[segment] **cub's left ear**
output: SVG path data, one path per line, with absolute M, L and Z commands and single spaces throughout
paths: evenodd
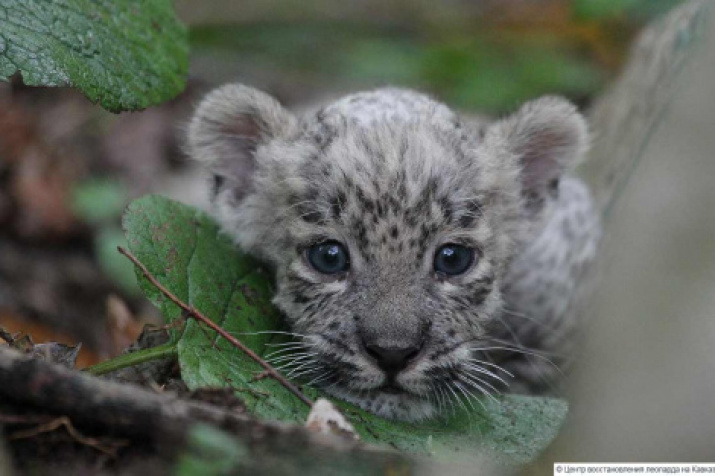
M 276 139 L 288 137 L 297 130 L 297 120 L 272 97 L 256 89 L 239 84 L 228 84 L 213 91 L 204 98 L 198 107 L 188 127 L 187 144 L 187 152 L 195 160 L 202 163 L 214 174 L 214 200 L 221 189 L 230 190 L 233 198 L 240 202 L 254 189 L 256 172 L 261 158 L 257 152 L 260 147 Z
M 563 172 L 574 167 L 584 156 L 588 146 L 588 133 L 586 121 L 573 104 L 562 98 L 546 96 L 523 105 L 518 111 L 489 128 L 486 139 L 508 153 L 517 160 L 520 170 L 519 175 L 522 185 L 522 191 L 527 207 L 533 210 L 540 208 L 546 195 L 555 191 Z

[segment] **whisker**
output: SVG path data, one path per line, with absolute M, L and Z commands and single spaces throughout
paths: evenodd
M 272 347 L 271 351 L 276 351 L 287 348 L 300 347 L 308 347 L 314 344 L 307 342 L 295 341 L 279 344 L 266 344 L 267 347 Z
M 321 369 L 314 367 L 303 370 L 292 377 L 295 380 L 299 380 L 313 375 Z
M 286 378 L 297 377 L 297 375 L 304 373 L 302 372 L 298 374 L 295 373 L 307 366 L 309 367 L 312 365 L 314 369 L 319 367 L 317 363 L 312 359 L 307 359 L 307 361 L 303 363 L 302 363 L 297 367 L 289 372 L 286 376 Z
M 504 345 L 505 346 L 494 346 L 474 348 L 470 349 L 473 351 L 498 350 L 503 350 L 510 351 L 541 358 L 547 361 L 551 362 L 549 358 L 545 355 L 536 351 L 531 351 L 526 349 Z
M 272 364 L 275 364 L 286 361 L 292 361 L 294 362 L 303 360 L 307 358 L 312 358 L 318 355 L 314 353 L 304 353 L 302 354 L 294 354 L 282 356 L 277 357 L 273 359 L 266 359 L 266 361 Z
M 468 370 L 468 371 L 463 373 L 462 375 L 471 379 L 475 380 L 481 384 L 482 384 L 488 387 L 494 391 L 495 393 L 500 394 L 502 393 L 499 389 L 492 384 L 486 380 L 473 373 L 472 371 Z
M 445 391 L 440 387 L 437 388 L 437 389 L 439 393 L 439 399 L 441 403 L 441 410 L 439 411 L 445 411 L 448 409 L 449 401 Z
M 455 385 L 458 389 L 464 396 L 467 401 L 467 402 L 474 412 L 476 409 L 473 404 L 472 400 L 476 399 L 485 410 L 486 412 L 486 407 L 484 407 L 483 403 L 479 400 L 470 392 L 463 387 L 459 382 L 455 382 Z
M 556 352 L 548 352 L 541 349 L 534 348 L 526 346 L 518 342 L 514 346 L 511 341 L 492 337 L 488 340 L 497 344 L 505 345 L 510 346 L 532 352 L 543 356 L 558 357 L 565 357 L 564 355 Z
M 296 337 L 308 338 L 309 336 L 302 334 L 286 331 L 264 330 L 265 331 L 245 332 L 239 332 L 235 335 L 254 335 L 273 334 L 286 335 Z
M 325 378 L 329 378 L 336 372 L 332 369 L 329 369 L 329 370 L 318 376 L 313 379 L 304 385 L 308 386 L 313 385 L 318 383 L 321 381 L 327 379 Z
M 489 366 L 494 368 L 505 373 L 509 376 L 513 378 L 514 376 L 513 374 L 501 366 L 497 364 L 490 362 L 474 358 L 468 358 L 467 361 Z
M 496 401 L 495 398 L 490 391 L 483 387 L 482 384 L 483 384 L 492 389 L 497 395 L 502 393 L 492 385 L 475 375 L 471 374 L 460 374 L 460 379 L 469 384 L 476 389 L 480 391 L 483 395 L 493 399 Z
M 300 360 L 306 357 L 306 356 L 310 356 L 315 355 L 314 353 L 304 352 L 298 353 L 292 353 L 283 355 L 279 355 L 264 359 L 268 362 L 273 365 L 284 361 L 291 360 Z
M 311 360 L 315 360 L 318 355 L 319 354 L 310 353 L 302 355 L 296 357 L 292 356 L 286 356 L 278 360 L 268 362 L 274 365 L 280 362 L 284 362 L 277 368 L 285 369 L 284 368 L 304 363 Z
M 442 413 L 443 403 L 439 395 L 434 387 L 435 386 L 430 386 L 430 393 L 428 394 L 428 398 L 432 400 L 436 403 L 437 407 L 437 413 Z
M 505 350 L 513 352 L 527 355 L 540 358 L 541 359 L 555 369 L 560 375 L 564 376 L 564 373 L 557 364 L 547 357 L 539 353 L 522 349 L 506 346 L 496 346 L 492 347 L 486 347 L 482 349 L 487 350 Z M 542 381 L 550 384 L 551 387 L 554 384 L 549 383 L 545 376 L 543 378 L 543 371 L 530 360 L 529 361 L 533 368 L 539 375 Z
M 322 206 L 328 205 L 328 210 L 329 208 L 329 204 L 323 200 L 319 201 L 315 200 L 302 200 L 304 201 L 297 202 L 293 204 L 286 208 L 285 207 L 285 211 L 288 211 L 293 209 L 294 208 L 299 207 L 302 205 L 311 204 L 320 205 L 324 205 Z
M 526 356 L 526 360 L 532 368 L 537 374 L 540 380 L 548 386 L 553 387 L 553 384 L 546 378 L 542 374 L 539 367 L 528 356 L 530 355 L 539 356 L 537 353 L 532 350 L 525 347 L 521 342 L 518 335 L 510 325 L 500 315 L 498 319 L 512 336 L 513 340 L 522 350 L 522 354 Z M 558 366 L 554 362 L 547 358 L 541 356 L 547 362 L 553 366 L 558 372 L 562 373 Z M 505 342 L 500 339 L 490 339 L 494 342 L 510 345 L 510 342 Z M 527 350 L 530 352 L 523 352 L 523 350 Z
M 283 372 L 297 370 L 294 368 L 298 365 L 301 365 L 307 363 L 307 361 L 295 362 L 297 361 L 290 361 L 292 362 L 284 363 L 283 365 L 276 367 L 275 366 L 276 370 Z M 287 378 L 290 375 L 286 375 Z
M 538 319 L 525 313 L 514 310 L 502 305 L 500 308 L 503 313 L 511 317 L 516 317 L 530 322 L 540 327 L 545 331 L 552 332 L 559 332 L 560 328 L 557 324 L 546 322 Z M 511 326 L 507 326 L 503 319 L 499 319 L 505 328 Z M 511 334 L 511 332 L 507 329 Z
M 508 387 L 511 385 L 498 375 L 482 367 L 471 362 L 465 362 L 463 365 L 472 371 L 484 374 L 496 379 L 500 381 L 504 386 Z
M 481 392 L 485 396 L 489 398 L 496 403 L 499 402 L 494 395 L 472 379 L 473 376 L 463 376 L 465 382 Z M 477 381 L 491 387 L 492 386 L 482 380 L 477 378 Z M 497 394 L 502 394 L 498 390 L 492 387 Z
M 450 382 L 446 387 L 453 395 L 455 400 L 454 401 L 458 402 L 462 408 L 466 411 L 468 411 L 465 404 L 464 403 L 459 397 L 452 387 L 452 383 Z
M 278 343 L 266 343 L 265 346 L 268 347 L 282 347 L 296 345 L 312 345 L 308 343 L 300 341 L 288 341 L 290 342 Z
M 281 349 L 275 350 L 268 353 L 263 356 L 267 359 L 283 354 L 300 351 L 301 350 L 308 350 L 306 349 L 310 346 L 294 346 L 296 347 L 292 347 Z

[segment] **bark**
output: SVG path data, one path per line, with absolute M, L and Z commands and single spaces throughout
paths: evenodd
M 704 20 L 709 7 L 707 0 L 691 0 L 646 29 L 634 44 L 629 59 L 621 76 L 595 104 L 590 114 L 590 125 L 594 139 L 589 159 L 583 168 L 600 209 L 608 216 L 616 200 L 625 187 L 643 156 L 646 147 L 655 133 L 676 90 L 681 72 L 694 51 L 693 47 L 702 34 Z
M 379 450 L 351 440 L 312 433 L 300 426 L 258 421 L 246 415 L 202 403 L 183 400 L 170 395 L 151 392 L 136 386 L 107 381 L 28 357 L 0 345 L 0 403 L 20 405 L 26 410 L 34 409 L 42 413 L 68 417 L 76 427 L 92 432 L 144 441 L 160 449 L 163 454 L 179 457 L 190 445 L 192 432 L 200 422 L 208 424 L 232 434 L 246 454 L 233 470 L 256 470 L 258 474 L 292 468 L 323 472 L 334 470 L 346 474 L 381 473 L 391 468 L 414 469 L 414 464 L 404 456 Z

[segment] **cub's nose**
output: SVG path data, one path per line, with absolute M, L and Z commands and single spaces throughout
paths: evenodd
M 417 346 L 401 347 L 384 347 L 374 344 L 363 344 L 368 355 L 374 359 L 379 367 L 389 375 L 394 376 L 405 368 L 420 353 L 421 345 Z

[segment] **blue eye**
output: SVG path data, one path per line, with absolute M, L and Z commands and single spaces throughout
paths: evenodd
M 347 271 L 350 267 L 349 256 L 347 251 L 341 243 L 334 241 L 327 241 L 322 243 L 316 244 L 308 248 L 306 253 L 307 259 L 311 266 L 320 273 L 327 274 L 335 274 Z
M 462 274 L 468 270 L 474 262 L 475 258 L 475 253 L 474 249 L 455 244 L 447 244 L 440 247 L 437 251 L 434 258 L 434 270 L 438 273 L 449 276 L 454 276 Z

